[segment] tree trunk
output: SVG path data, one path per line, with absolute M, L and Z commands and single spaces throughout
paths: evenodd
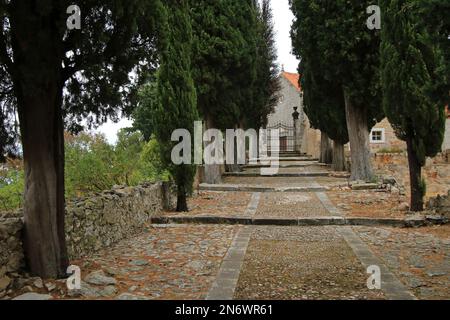
M 235 139 L 235 148 L 233 149 L 234 155 L 234 163 L 232 164 L 227 164 L 226 166 L 227 172 L 236 173 L 242 172 L 241 167 L 237 162 L 237 150 L 238 152 L 237 143 L 237 139 Z M 241 125 L 239 126 L 235 126 L 235 130 L 239 129 L 243 129 L 243 126 Z
M 179 212 L 188 212 L 187 198 L 186 189 L 183 185 L 179 185 L 177 189 L 177 207 L 176 211 Z
M 204 182 L 210 184 L 217 184 L 221 183 L 221 172 L 220 165 L 218 164 L 205 164 L 204 167 Z M 211 116 L 209 114 L 206 118 L 206 130 L 210 129 L 214 129 L 214 124 Z
M 63 53 L 60 36 L 51 17 L 56 12 L 46 12 L 37 8 L 35 2 L 21 1 L 14 1 L 11 7 L 12 42 L 15 70 L 12 76 L 15 94 L 17 98 L 24 162 L 25 182 L 23 211 L 24 215 L 24 247 L 28 266 L 32 274 L 45 278 L 65 277 L 68 264 L 64 225 L 65 210 L 64 195 L 64 139 L 62 109 L 63 72 L 61 64 Z
M 320 163 L 331 164 L 332 162 L 332 149 L 331 145 L 330 140 L 327 134 L 323 132 L 321 132 L 321 142 L 320 157 L 319 161 Z
M 63 125 L 61 111 L 61 100 L 59 96 L 62 92 L 59 87 L 47 88 L 38 94 L 35 89 L 27 93 L 27 88 L 23 88 L 23 99 L 18 99 L 24 161 L 25 180 L 24 201 L 23 209 L 25 226 L 24 243 L 28 265 L 32 274 L 45 278 L 55 278 L 65 276 L 68 263 L 65 238 L 64 223 L 65 212 L 64 191 L 64 146 Z
M 354 105 L 344 89 L 346 116 L 347 124 L 350 142 L 351 160 L 351 176 L 350 180 L 355 181 L 359 180 L 368 181 L 372 181 L 374 176 L 371 161 L 371 157 L 369 139 L 369 132 L 366 108 Z
M 411 200 L 410 210 L 414 212 L 418 212 L 423 211 L 424 207 L 425 186 L 422 183 L 422 167 L 417 157 L 414 149 L 412 143 L 411 139 L 407 139 L 407 145 L 408 157 L 410 178 Z
M 333 157 L 332 170 L 335 171 L 344 171 L 346 170 L 345 165 L 345 159 L 344 146 L 341 142 L 337 141 L 333 141 Z

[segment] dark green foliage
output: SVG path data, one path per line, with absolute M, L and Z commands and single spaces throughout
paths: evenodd
M 301 83 L 304 94 L 304 109 L 312 126 L 328 135 L 328 137 L 343 144 L 348 143 L 348 135 L 345 111 L 345 103 L 343 93 L 342 84 L 336 81 L 327 80 L 323 75 L 323 67 L 321 59 L 318 53 L 320 49 L 319 44 L 316 40 L 317 35 L 310 29 L 320 16 L 314 12 L 314 6 L 310 7 L 307 1 L 296 2 L 297 7 L 293 8 L 298 16 L 292 28 L 292 39 L 294 52 L 301 61 L 299 68 L 299 72 L 301 75 Z
M 263 0 L 260 5 L 256 2 L 255 6 L 258 16 L 256 31 L 257 44 L 256 67 L 256 79 L 254 85 L 253 104 L 245 114 L 247 127 L 258 129 L 267 125 L 268 115 L 274 111 L 274 107 L 278 104 L 280 87 L 279 78 L 279 69 L 276 62 L 277 58 L 277 54 L 272 10 L 270 4 L 270 0 Z
M 129 115 L 136 104 L 136 89 L 147 79 L 141 75 L 152 74 L 156 67 L 157 59 L 157 36 L 158 22 L 161 11 L 161 4 L 159 0 L 141 0 L 137 1 L 115 0 L 82 0 L 75 2 L 82 10 L 82 21 L 81 30 L 67 31 L 66 26 L 66 9 L 74 1 L 56 0 L 38 4 L 42 12 L 51 12 L 54 28 L 54 47 L 58 52 L 60 64 L 65 63 L 60 71 L 61 81 L 65 82 L 65 91 L 63 108 L 67 128 L 76 131 L 81 130 L 81 121 L 86 119 L 88 125 L 99 124 L 106 121 L 107 117 L 117 120 L 122 111 Z M 17 111 L 12 74 L 16 74 L 20 67 L 11 61 L 11 39 L 10 12 L 23 9 L 18 4 L 20 0 L 7 1 L 0 0 L 0 109 L 2 113 L 0 120 L 8 125 L 0 130 L 0 145 L 4 148 L 14 142 L 15 129 L 11 124 L 10 115 Z M 39 23 L 36 16 L 28 18 L 37 20 L 30 23 Z M 129 74 L 134 71 L 135 78 L 131 80 Z M 4 131 L 8 133 L 8 139 L 4 138 Z M 40 19 L 47 19 L 43 13 Z M 29 70 L 30 75 L 37 70 Z
M 129 130 L 136 131 L 140 131 L 143 135 L 145 140 L 148 141 L 150 140 L 154 131 L 155 124 L 154 123 L 155 120 L 154 115 L 158 107 L 159 100 L 158 93 L 158 86 L 156 78 L 155 80 L 146 84 L 142 86 L 139 92 L 139 103 L 137 107 L 134 111 L 132 115 L 133 121 L 133 126 Z
M 158 75 L 158 94 L 161 102 L 157 104 L 154 123 L 157 138 L 161 145 L 161 156 L 162 160 L 172 175 L 177 185 L 178 193 L 177 211 L 187 211 L 186 195 L 192 190 L 193 179 L 197 168 L 191 164 L 173 165 L 171 158 L 171 151 L 177 143 L 171 141 L 172 131 L 181 128 L 186 129 L 193 135 L 194 121 L 198 120 L 196 89 L 192 78 L 191 51 L 192 35 L 191 18 L 190 20 L 188 1 L 184 0 L 167 0 L 167 22 L 162 25 L 163 31 L 164 46 L 161 55 L 161 65 Z
M 327 81 L 320 76 L 320 70 L 314 70 L 307 62 L 309 57 L 303 56 L 301 65 L 298 71 L 302 74 L 301 83 L 304 94 L 304 110 L 310 122 L 312 127 L 317 129 L 327 134 L 329 138 L 342 144 L 346 144 L 349 140 L 345 114 L 345 103 L 342 89 L 333 82 Z M 312 61 L 315 57 L 310 57 Z
M 399 138 L 407 142 L 410 162 L 410 170 L 412 193 L 412 202 L 411 209 L 415 211 L 423 209 L 423 197 L 425 192 L 421 176 L 421 167 L 425 165 L 426 157 L 433 157 L 441 150 L 445 129 L 445 106 L 449 101 L 450 80 L 449 73 L 448 38 L 448 28 L 439 19 L 438 7 L 434 5 L 431 11 L 428 2 L 414 0 L 384 0 L 382 4 L 385 26 L 382 31 L 382 44 L 381 48 L 382 64 L 383 105 L 387 116 Z M 423 20 L 424 12 L 428 12 L 428 18 Z
M 198 105 L 199 111 L 204 119 L 213 119 L 215 126 L 222 129 L 232 128 L 244 118 L 244 110 L 253 105 L 253 87 L 256 76 L 256 44 L 255 27 L 257 23 L 255 9 L 251 0 L 202 0 L 192 2 L 192 11 L 194 36 L 193 55 L 193 73 L 198 95 Z
M 374 3 L 368 0 L 290 0 L 291 7 L 296 18 L 292 27 L 291 35 L 295 54 L 302 58 L 303 53 L 306 57 L 305 66 L 307 70 L 311 68 L 312 76 L 321 78 L 343 93 L 345 104 L 345 112 L 349 139 L 351 144 L 351 180 L 360 180 L 371 181 L 374 176 L 370 158 L 369 133 L 372 127 L 385 116 L 381 104 L 381 93 L 379 71 L 379 51 L 380 39 L 378 30 L 369 30 L 366 24 L 368 16 L 365 9 Z M 307 57 L 314 57 L 314 61 L 310 61 Z
M 320 76 L 330 83 L 347 91 L 353 103 L 367 110 L 367 116 L 369 123 L 369 129 L 384 116 L 381 104 L 381 94 L 378 68 L 379 64 L 379 32 L 369 30 L 366 25 L 367 16 L 366 8 L 374 2 L 366 0 L 290 0 L 292 10 L 296 18 L 292 27 L 291 35 L 295 54 L 302 58 L 304 53 L 307 57 L 315 57 L 314 70 L 320 70 Z

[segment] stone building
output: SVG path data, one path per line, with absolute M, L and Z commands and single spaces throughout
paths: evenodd
M 279 103 L 275 108 L 273 113 L 268 116 L 268 129 L 280 129 L 280 151 L 298 151 L 316 158 L 319 156 L 320 148 L 320 131 L 311 128 L 307 117 L 303 110 L 303 102 L 302 91 L 299 82 L 299 74 L 282 71 L 279 78 L 281 89 Z M 293 113 L 295 112 L 294 108 L 297 108 L 299 120 L 300 140 L 295 147 Z M 299 150 L 295 150 L 298 146 Z
M 391 125 L 387 119 L 383 119 L 380 123 L 376 124 L 372 130 L 370 136 L 370 143 L 372 152 L 375 153 L 382 151 L 393 151 L 406 150 L 406 143 L 402 141 L 397 138 L 393 129 Z M 442 148 L 442 151 L 450 150 L 450 112 L 447 107 L 446 112 L 447 116 L 446 123 L 445 137 Z
M 304 112 L 304 108 L 302 93 L 302 89 L 299 84 L 300 75 L 296 73 L 291 73 L 283 71 L 280 75 L 280 83 L 281 87 L 279 104 L 275 107 L 274 113 L 268 115 L 268 129 L 280 129 L 280 151 L 295 151 L 294 126 L 293 114 L 294 112 L 294 107 L 298 107 L 301 136 L 299 143 L 299 152 L 312 156 L 314 158 L 318 158 L 320 154 L 320 131 L 311 128 L 308 118 Z M 370 146 L 372 153 L 384 152 L 388 153 L 402 151 L 406 150 L 406 143 L 397 138 L 393 129 L 386 117 L 374 126 L 370 134 Z M 450 150 L 450 111 L 447 107 L 447 114 L 445 138 L 442 149 L 443 151 Z

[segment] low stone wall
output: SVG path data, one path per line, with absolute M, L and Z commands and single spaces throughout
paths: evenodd
M 450 218 L 450 189 L 447 194 L 447 195 L 442 196 L 438 196 L 434 198 L 431 198 L 427 204 L 427 209 L 436 213 Z
M 21 232 L 23 225 L 21 218 L 8 218 L 6 219 L 0 220 L 0 293 L 7 288 L 11 281 L 9 277 L 6 274 L 18 271 L 23 265 L 24 258 L 23 253 L 21 237 Z
M 173 207 L 175 199 L 169 185 L 165 183 L 157 183 L 155 184 L 147 184 L 136 187 L 117 187 L 112 190 L 96 194 L 92 196 L 71 201 L 66 205 L 66 238 L 68 251 L 70 259 L 76 259 L 93 253 L 102 248 L 108 247 L 120 240 L 136 234 L 144 229 L 150 218 L 162 210 Z M 17 272 L 24 264 L 21 234 L 23 223 L 20 212 L 5 214 L 0 214 L 0 292 L 7 281 L 6 273 Z
M 434 158 L 428 158 L 426 164 L 423 169 L 423 176 L 425 179 L 427 186 L 427 199 L 439 195 L 447 194 L 450 184 L 450 158 L 448 153 L 441 153 Z M 401 154 L 379 153 L 373 155 L 373 164 L 375 172 L 379 176 L 391 176 L 409 192 L 410 185 L 409 176 L 409 169 L 407 156 L 406 152 Z

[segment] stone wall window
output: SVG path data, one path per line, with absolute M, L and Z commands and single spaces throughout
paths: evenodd
M 370 142 L 373 143 L 385 143 L 385 130 L 382 128 L 376 128 L 372 130 L 370 136 Z

